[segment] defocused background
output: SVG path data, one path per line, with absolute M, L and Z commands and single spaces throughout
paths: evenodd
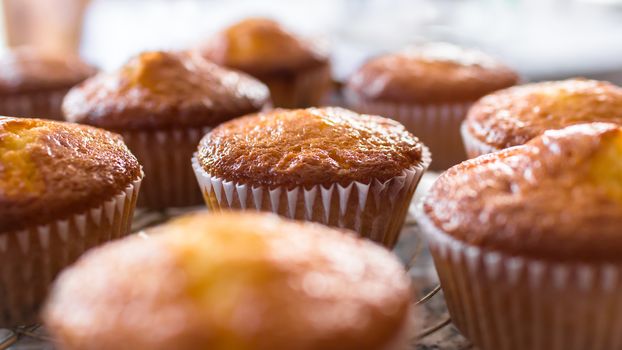
M 78 50 L 89 61 L 106 70 L 116 68 L 130 56 L 144 49 L 165 48 L 188 48 L 224 26 L 247 16 L 267 16 L 278 20 L 294 31 L 326 39 L 332 47 L 335 75 L 342 80 L 365 58 L 382 52 L 398 49 L 408 44 L 434 40 L 440 40 L 478 48 L 500 58 L 519 71 L 528 80 L 556 79 L 572 76 L 584 76 L 622 83 L 622 0 L 298 0 L 32 0 L 2 0 L 3 46 L 32 44 L 54 50 Z

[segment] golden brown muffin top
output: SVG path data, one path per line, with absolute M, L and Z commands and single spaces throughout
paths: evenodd
M 123 190 L 141 175 L 141 169 L 136 159 L 125 146 L 120 136 L 95 128 L 73 124 L 34 119 L 0 117 L 0 233 L 7 232 L 66 218 L 69 215 L 80 213 L 109 199 Z
M 622 246 L 622 128 L 613 124 L 595 123 L 571 126 L 564 129 L 548 131 L 524 145 L 511 148 L 464 162 L 452 168 L 440 177 L 425 200 L 424 210 L 437 226 L 455 238 L 468 244 L 515 255 L 554 260 L 620 261 Z
M 466 102 L 475 100 L 493 91 L 515 85 L 519 78 L 515 72 L 491 57 L 479 51 L 467 49 L 444 43 L 431 43 L 425 45 L 408 48 L 399 52 L 376 57 L 368 61 L 353 74 L 347 83 L 347 89 L 360 99 L 384 102 L 411 103 L 419 104 L 451 102 Z
M 316 224 L 289 221 L 272 214 L 241 213 L 213 214 L 203 212 L 182 217 L 148 231 L 148 239 L 135 236 L 104 246 L 89 253 L 59 278 L 44 313 L 47 326 L 64 350 L 81 349 L 253 349 L 348 350 L 383 349 L 402 331 L 409 317 L 410 282 L 400 262 L 387 250 L 355 235 Z
M 204 57 L 219 64 L 241 70 L 253 75 L 260 75 L 270 73 L 286 73 L 300 70 L 324 64 L 328 61 L 328 55 L 325 48 L 316 42 L 299 37 L 283 28 L 280 24 L 272 20 L 264 18 L 248 18 L 229 27 L 216 35 L 205 43 L 198 49 Z
M 70 91 L 63 102 L 63 110 L 67 120 L 117 130 L 140 129 L 162 129 L 180 127 L 195 127 L 214 126 L 223 121 L 242 115 L 258 111 L 269 101 L 269 92 L 266 86 L 255 79 L 242 73 L 231 71 L 211 63 L 197 55 L 185 52 L 172 52 L 156 51 L 143 53 L 132 59 L 119 70 L 112 73 L 102 73 L 84 82 Z
M 0 94 L 10 94 L 36 92 L 57 89 L 67 89 L 76 84 L 95 74 L 97 70 L 83 61 L 79 57 L 71 55 L 61 55 L 44 52 L 28 47 L 21 47 L 10 51 L 0 56 Z
M 198 159 L 203 169 L 211 175 L 231 181 L 260 186 L 297 186 L 328 185 L 336 183 L 347 184 L 353 181 L 368 183 L 373 179 L 384 181 L 399 175 L 405 170 L 424 161 L 424 145 L 399 123 L 383 117 L 358 114 L 342 108 L 327 107 L 291 110 L 281 109 L 240 118 L 222 124 L 206 135 L 199 144 Z
M 465 124 L 471 135 L 488 144 L 500 149 L 523 144 L 548 129 L 558 129 L 574 124 L 590 122 L 607 122 L 622 124 L 622 88 L 607 82 L 582 79 L 570 79 L 568 80 L 528 84 L 499 91 L 484 97 L 474 105 L 469 112 Z

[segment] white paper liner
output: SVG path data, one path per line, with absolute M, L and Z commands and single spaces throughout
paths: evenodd
M 426 215 L 419 211 L 418 221 L 429 242 L 450 314 L 454 323 L 466 337 L 483 350 L 501 349 L 516 350 L 534 349 L 551 350 L 584 349 L 599 350 L 622 349 L 622 264 L 562 263 L 511 256 L 500 252 L 490 251 L 463 243 L 437 228 Z
M 122 133 L 125 143 L 142 165 L 145 176 L 138 203 L 138 207 L 144 207 L 152 209 L 163 209 L 171 207 L 183 207 L 199 205 L 203 203 L 203 198 L 198 186 L 191 164 L 191 159 L 201 138 L 212 129 L 208 127 L 197 128 L 177 129 L 162 131 L 130 131 Z
M 351 91 L 345 90 L 344 95 L 346 105 L 351 109 L 361 113 L 379 115 L 396 120 L 405 126 L 407 130 L 422 140 L 430 149 L 434 156 L 434 160 L 431 167 L 434 170 L 444 170 L 466 159 L 466 154 L 460 138 L 460 126 L 473 102 L 418 105 L 414 104 L 377 102 L 366 101 L 356 97 Z
M 67 89 L 55 91 L 30 93 L 12 95 L 0 96 L 0 115 L 6 116 L 31 117 L 59 120 L 63 120 L 61 108 L 62 101 L 67 91 Z
M 422 175 L 430 164 L 431 159 L 428 151 L 425 147 L 422 164 L 404 170 L 402 174 L 383 182 L 374 179 L 368 184 L 354 181 L 346 186 L 335 184 L 328 187 L 317 185 L 310 187 L 298 186 L 291 188 L 260 186 L 255 187 L 219 178 L 208 174 L 199 164 L 195 154 L 192 161 L 196 177 L 208 207 L 212 210 L 235 209 L 269 211 L 291 219 L 311 221 L 356 231 L 362 236 L 383 244 L 390 248 L 395 245 L 416 187 Z
M 467 155 L 471 159 L 483 155 L 496 152 L 500 150 L 500 149 L 493 146 L 487 144 L 481 141 L 471 134 L 468 130 L 468 128 L 465 122 L 463 122 L 460 129 L 463 142 Z
M 61 270 L 72 263 L 84 252 L 105 242 L 127 235 L 130 231 L 133 213 L 142 179 L 142 177 L 134 181 L 124 190 L 99 206 L 54 222 L 18 231 L 0 233 L 0 328 L 33 323 L 37 320 L 38 310 L 46 295 L 50 285 Z

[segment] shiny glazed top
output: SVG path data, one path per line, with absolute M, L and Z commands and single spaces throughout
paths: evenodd
M 300 70 L 324 64 L 328 61 L 328 55 L 325 48 L 315 42 L 301 38 L 283 28 L 280 24 L 272 20 L 263 18 L 248 18 L 233 25 L 216 35 L 201 46 L 199 50 L 204 57 L 218 64 L 240 70 L 255 76 L 260 76 L 264 74 L 286 73 Z
M 584 261 L 621 261 L 622 244 L 622 128 L 613 124 L 596 123 L 571 126 L 560 130 L 548 131 L 524 145 L 511 148 L 464 162 L 450 169 L 440 177 L 424 201 L 424 211 L 436 226 L 455 238 L 471 245 L 515 255 L 542 259 Z
M 198 150 L 198 160 L 203 169 L 211 175 L 231 181 L 260 186 L 298 186 L 327 185 L 338 183 L 346 185 L 353 181 L 368 183 L 373 179 L 384 181 L 399 175 L 406 169 L 422 163 L 424 145 L 400 124 L 392 120 L 376 116 L 358 114 L 345 109 L 328 107 L 291 110 L 284 109 L 242 117 L 222 124 L 203 137 Z
M 517 83 L 519 77 L 514 71 L 484 53 L 475 50 L 462 48 L 447 43 L 431 43 L 425 45 L 408 48 L 399 52 L 376 57 L 368 61 L 353 74 L 347 83 L 346 90 L 357 98 L 369 101 L 424 104 L 428 103 L 465 102 L 472 101 L 493 91 L 511 86 Z
M 242 115 L 258 111 L 269 101 L 269 91 L 262 83 L 246 75 L 219 67 L 194 54 L 189 53 L 156 51 L 143 53 L 132 59 L 118 71 L 111 73 L 101 73 L 70 90 L 63 103 L 63 111 L 67 120 L 115 130 L 152 129 L 163 129 L 181 127 L 195 127 L 214 126 L 223 121 Z
M 56 220 L 64 219 L 67 215 L 78 214 L 113 197 L 141 176 L 141 169 L 136 159 L 125 146 L 120 136 L 95 128 L 45 120 L 0 117 L 0 234 Z
M 91 76 L 96 73 L 96 69 L 83 61 L 79 57 L 70 55 L 60 55 L 43 52 L 27 47 L 21 47 L 10 51 L 0 56 L 0 94 L 11 94 L 37 92 L 58 89 L 67 89 Z
M 500 149 L 523 144 L 548 129 L 558 129 L 574 124 L 590 122 L 607 122 L 622 124 L 622 88 L 607 82 L 582 79 L 570 79 L 561 81 L 546 82 L 523 85 L 496 92 L 483 98 L 474 105 L 469 112 L 465 124 L 469 133 L 481 141 Z
M 270 214 L 231 213 L 213 214 L 202 212 L 177 219 L 148 231 L 149 238 L 129 237 L 90 252 L 59 278 L 44 313 L 47 325 L 64 349 L 232 349 L 247 350 L 299 349 L 306 350 L 323 349 L 346 350 L 383 349 L 403 330 L 408 318 L 410 299 L 410 281 L 401 264 L 389 251 L 349 233 L 314 224 L 289 221 Z

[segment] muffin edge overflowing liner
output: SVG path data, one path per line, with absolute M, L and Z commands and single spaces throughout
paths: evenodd
M 332 226 L 351 229 L 358 232 L 360 236 L 370 239 L 390 248 L 396 244 L 404 220 L 410 206 L 410 201 L 423 174 L 431 164 L 431 155 L 427 147 L 423 146 L 422 159 L 420 163 L 403 170 L 401 174 L 382 182 L 373 178 L 369 184 L 356 181 L 351 182 L 346 186 L 334 182 L 327 188 L 320 184 L 307 188 L 301 185 L 290 188 L 279 186 L 272 188 L 268 186 L 254 186 L 217 177 L 210 174 L 200 166 L 196 152 L 192 159 L 192 166 L 208 208 L 215 211 L 231 209 L 260 210 L 272 212 L 290 219 L 313 221 Z M 391 205 L 383 207 L 385 203 Z M 356 195 L 357 199 L 351 199 Z
M 64 219 L 22 229 L 0 233 L 0 281 L 3 286 L 12 286 L 0 291 L 0 296 L 7 301 L 0 309 L 0 326 L 11 326 L 36 321 L 38 308 L 50 285 L 60 270 L 74 261 L 84 252 L 104 242 L 129 235 L 134 210 L 143 176 L 142 174 L 135 179 L 123 190 L 97 206 L 69 216 Z
M 622 266 L 611 263 L 581 262 L 570 264 L 512 255 L 498 251 L 473 246 L 455 239 L 435 225 L 419 205 L 417 209 L 417 219 L 428 242 L 443 289 L 447 305 L 455 325 L 467 338 L 486 349 L 527 349 L 547 343 L 547 349 L 558 350 L 573 348 L 577 344 L 594 345 L 593 349 L 612 349 L 622 347 L 622 335 L 618 332 L 607 332 L 607 328 L 622 329 L 622 315 L 615 312 L 622 308 L 622 295 L 618 292 L 622 287 Z M 572 329 L 572 335 L 568 335 L 567 329 Z

